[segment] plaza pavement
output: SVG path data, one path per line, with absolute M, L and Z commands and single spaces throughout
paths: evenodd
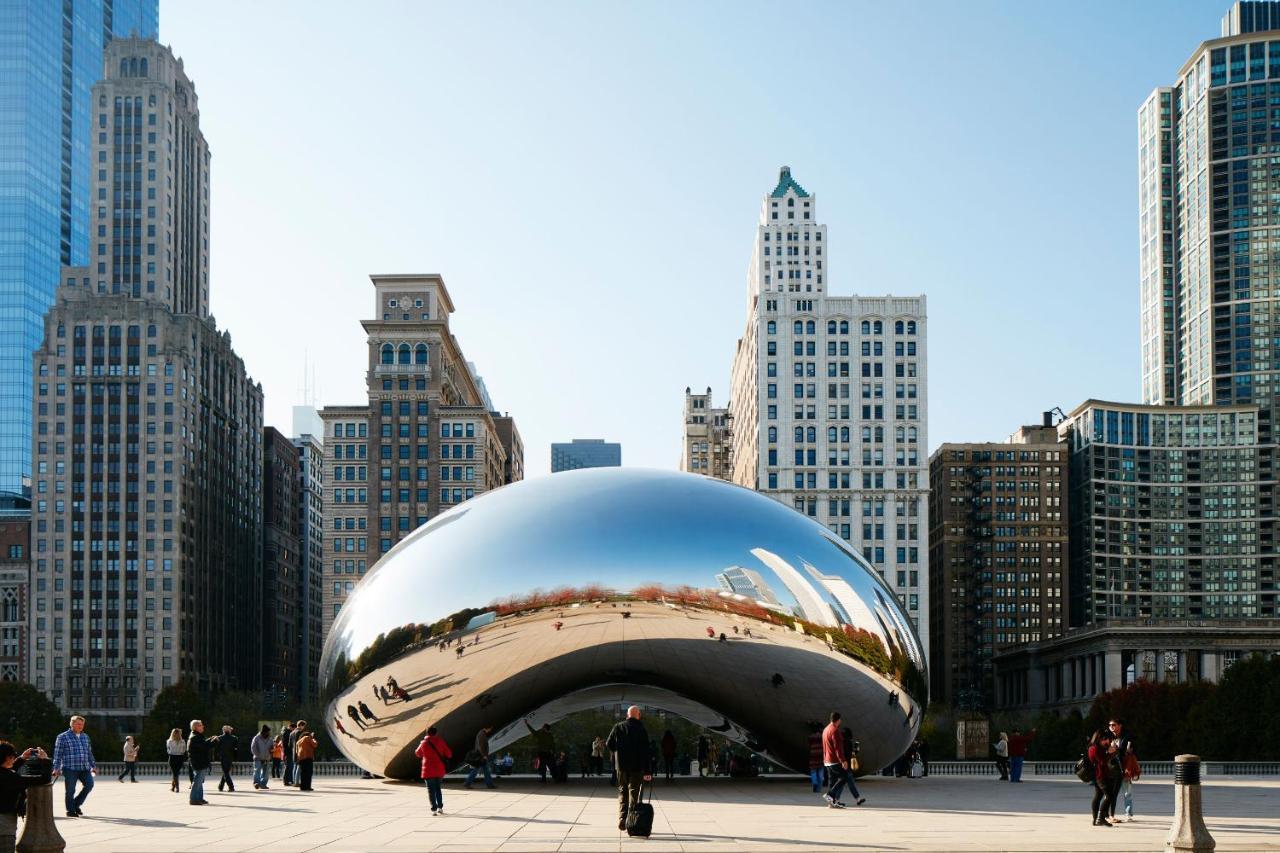
M 71 853 L 202 851 L 520 851 L 744 851 L 748 850 L 947 851 L 1161 851 L 1172 813 L 1173 791 L 1169 779 L 1140 782 L 1135 790 L 1136 822 L 1109 829 L 1089 826 L 1089 788 L 1071 779 L 1035 780 L 1012 785 L 986 778 L 934 777 L 918 780 L 871 778 L 861 784 L 867 805 L 840 811 L 826 808 L 804 781 L 687 780 L 658 785 L 653 837 L 633 840 L 616 830 L 616 793 L 605 783 L 578 779 L 564 786 L 524 779 L 504 779 L 499 790 L 463 790 L 454 778 L 445 783 L 446 816 L 432 817 L 423 786 L 348 778 L 319 778 L 312 794 L 277 787 L 258 793 L 245 778 L 235 794 L 219 794 L 215 781 L 206 787 L 210 806 L 188 807 L 186 792 L 171 794 L 166 781 L 153 779 L 121 784 L 111 777 L 100 780 L 85 806 L 85 817 L 56 821 Z M 1203 786 L 1206 820 L 1220 851 L 1280 850 L 1280 779 L 1212 779 Z M 61 783 L 55 789 L 55 809 L 60 813 Z

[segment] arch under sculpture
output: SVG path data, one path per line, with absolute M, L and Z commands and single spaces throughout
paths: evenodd
M 427 726 L 437 725 L 460 761 L 482 724 L 494 725 L 494 751 L 524 735 L 523 717 L 551 723 L 576 710 L 615 702 L 644 704 L 669 709 L 794 770 L 806 770 L 810 729 L 838 709 L 862 745 L 861 767 L 872 772 L 900 755 L 915 736 L 926 700 L 925 664 L 915 632 L 891 590 L 859 555 L 822 525 L 759 493 L 698 475 L 636 469 L 601 468 L 559 473 L 494 490 L 438 516 L 402 540 L 365 577 L 336 618 L 322 655 L 321 678 L 332 740 L 359 766 L 394 779 L 417 776 L 414 750 Z M 363 700 L 381 720 L 362 731 L 348 716 L 347 707 Z M 385 705 L 373 696 L 391 678 L 408 696 Z

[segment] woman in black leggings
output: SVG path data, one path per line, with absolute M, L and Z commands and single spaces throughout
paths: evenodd
M 1097 729 L 1090 738 L 1087 755 L 1094 772 L 1094 789 L 1091 808 L 1094 826 L 1110 827 L 1107 817 L 1113 796 L 1110 781 L 1109 765 L 1113 757 L 1110 734 Z
M 174 727 L 166 744 L 167 755 L 172 774 L 171 791 L 179 792 L 179 774 L 186 761 L 187 744 L 182 738 L 180 729 Z

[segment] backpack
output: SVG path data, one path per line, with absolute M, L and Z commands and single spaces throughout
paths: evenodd
M 1077 778 L 1085 784 L 1093 784 L 1095 781 L 1095 772 L 1091 762 L 1089 760 L 1087 754 L 1082 754 L 1076 763 L 1073 771 Z

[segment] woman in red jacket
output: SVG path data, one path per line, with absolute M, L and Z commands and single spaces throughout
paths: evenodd
M 1111 799 L 1111 789 L 1109 783 L 1109 765 L 1114 759 L 1114 750 L 1109 733 L 1097 729 L 1090 738 L 1087 753 L 1088 759 L 1094 770 L 1094 792 L 1092 802 L 1093 826 L 1111 827 L 1106 818 L 1109 812 Z
M 421 759 L 421 776 L 427 785 L 431 806 L 431 814 L 444 814 L 441 781 L 446 772 L 446 760 L 453 756 L 447 744 L 437 733 L 437 727 L 428 727 L 426 735 L 414 754 Z

